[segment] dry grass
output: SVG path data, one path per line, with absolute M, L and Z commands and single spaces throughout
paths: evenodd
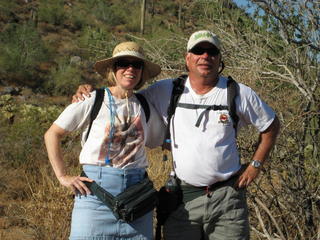
M 67 239 L 69 234 L 71 214 L 73 200 L 71 192 L 60 185 L 54 176 L 48 161 L 45 158 L 40 160 L 36 158 L 32 164 L 23 165 L 15 169 L 1 162 L 0 179 L 1 179 L 0 188 L 1 192 L 0 199 L 0 239 L 7 240 L 19 239 L 36 240 L 45 240 L 49 239 L 62 240 Z M 290 201 L 286 202 L 285 199 L 281 199 L 281 192 L 283 192 L 283 187 L 281 183 L 281 177 L 278 172 L 273 170 L 270 163 L 269 167 L 249 190 L 249 196 L 248 200 L 251 214 L 250 216 L 252 225 L 251 230 L 252 239 L 283 239 L 283 235 L 295 236 L 286 239 L 316 239 L 303 234 L 304 238 L 299 233 L 293 234 L 286 231 L 296 232 L 299 226 L 301 232 L 304 232 L 303 221 L 294 213 L 289 211 L 292 207 Z M 148 155 L 150 162 L 150 166 L 148 170 L 149 176 L 154 182 L 157 189 L 163 185 L 171 169 L 171 161 L 163 162 L 162 159 L 163 154 L 160 148 L 148 150 Z M 78 144 L 72 143 L 78 141 L 71 141 L 67 144 L 66 155 L 69 169 L 74 173 L 79 173 L 79 169 L 76 158 L 79 148 Z M 287 221 L 287 229 L 282 228 L 283 221 Z M 275 238 L 268 238 L 268 233 L 272 234 Z M 44 152 L 41 157 L 46 156 Z M 44 148 L 39 151 L 45 151 Z
M 56 179 L 49 163 L 45 158 L 41 161 L 35 160 L 32 165 L 26 165 L 16 169 L 13 168 L 3 162 L 0 172 L 0 177 L 1 181 L 0 186 L 1 193 L 0 198 L 0 239 L 5 240 L 23 239 L 30 240 L 48 240 L 46 239 L 62 240 L 67 239 L 69 234 L 70 228 L 71 212 L 73 204 L 73 195 L 69 190 L 61 186 Z M 150 167 L 148 171 L 150 178 L 155 182 L 155 186 L 158 188 L 163 184 L 170 170 L 170 162 L 162 162 L 162 150 L 160 148 L 147 151 L 150 159 Z M 79 147 L 72 144 L 67 147 L 66 154 L 69 170 L 74 173 L 80 173 L 74 155 Z M 68 151 L 68 149 L 73 149 L 73 151 Z

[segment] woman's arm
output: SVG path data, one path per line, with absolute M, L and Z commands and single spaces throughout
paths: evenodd
M 84 181 L 92 182 L 94 180 L 84 177 L 67 175 L 65 164 L 63 160 L 61 148 L 61 138 L 67 134 L 68 132 L 57 125 L 53 124 L 47 131 L 44 136 L 46 148 L 47 148 L 48 156 L 53 169 L 57 178 L 62 185 L 69 188 L 76 194 L 80 192 L 82 195 L 91 194 L 90 190 L 86 186 L 83 182 Z

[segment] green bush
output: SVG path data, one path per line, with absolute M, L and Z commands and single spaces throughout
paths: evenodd
M 0 15 L 3 21 L 4 20 L 9 19 L 11 14 L 11 18 L 12 17 L 12 13 L 14 10 L 18 5 L 16 2 L 17 1 L 7 0 L 1 0 L 0 5 Z
M 42 21 L 56 25 L 60 25 L 61 24 L 65 21 L 67 17 L 65 12 L 64 9 L 64 1 L 62 0 L 41 0 L 39 6 L 38 14 L 40 22 L 41 21 Z
M 8 82 L 12 77 L 12 81 L 19 79 L 29 79 L 27 78 L 36 79 L 36 68 L 40 62 L 49 59 L 49 51 L 41 39 L 41 38 L 33 24 L 29 23 L 26 23 L 21 25 L 11 24 L 5 31 L 0 33 L 0 52 L 1 50 L 0 59 L 0 73 L 5 74 L 3 75 L 7 76 Z M 31 85 L 34 83 L 30 83 Z
M 100 58 L 113 55 L 112 54 L 113 48 L 114 48 L 118 41 L 118 40 L 111 36 L 105 29 L 99 28 L 94 28 L 89 26 L 83 29 L 82 34 L 78 40 L 78 44 L 81 49 L 85 50 L 85 57 L 89 60 L 93 62 Z
M 25 164 L 29 164 L 34 161 L 33 157 L 36 157 L 42 150 L 41 146 L 43 145 L 43 134 L 57 117 L 60 112 L 61 112 L 62 108 L 55 105 L 45 106 L 42 107 L 29 104 L 22 104 L 8 95 L 0 96 L 0 126 L 1 124 L 0 133 L 1 138 L 0 147 L 0 160 L 5 160 L 6 163 L 14 167 L 18 167 Z M 14 116 L 14 121 L 8 124 L 7 117 Z
M 52 69 L 49 76 L 49 79 L 45 82 L 43 87 L 47 93 L 55 95 L 71 95 L 80 84 L 82 83 L 81 78 L 81 64 L 71 64 L 67 58 L 60 60 L 57 67 Z

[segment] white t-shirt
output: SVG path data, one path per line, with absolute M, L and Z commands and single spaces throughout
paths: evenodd
M 195 186 L 207 186 L 219 181 L 225 180 L 240 169 L 240 161 L 236 143 L 235 132 L 228 110 L 207 111 L 204 115 L 198 128 L 195 125 L 204 109 L 191 109 L 177 106 L 175 114 L 172 118 L 170 129 L 172 150 L 176 173 L 179 178 Z M 242 127 L 250 124 L 254 125 L 261 132 L 267 129 L 273 121 L 275 117 L 274 111 L 265 103 L 261 100 L 251 88 L 239 83 L 239 95 L 236 99 L 236 110 L 239 117 L 238 130 Z M 227 78 L 221 76 L 216 86 L 207 93 L 203 95 L 199 95 L 194 92 L 190 85 L 189 78 L 186 82 L 184 91 L 179 100 L 179 104 L 206 105 L 206 106 L 219 105 L 227 106 Z M 172 79 L 169 79 L 160 81 L 143 91 L 148 101 L 152 103 L 166 122 L 168 107 L 172 90 Z
M 90 119 L 90 113 L 94 103 L 96 92 L 91 92 L 91 97 L 79 102 L 69 105 L 60 115 L 54 123 L 60 127 L 68 131 L 73 131 L 81 128 L 85 128 L 82 137 L 82 148 L 79 159 L 81 164 L 105 164 L 106 157 L 111 159 L 113 167 L 120 168 L 142 168 L 148 166 L 144 146 L 153 147 L 161 145 L 163 137 L 164 127 L 160 117 L 154 109 L 149 103 L 150 113 L 150 117 L 147 124 L 146 119 L 143 109 L 135 95 L 132 95 L 128 100 L 124 99 L 118 99 L 113 97 L 115 105 L 114 116 L 114 133 L 110 135 L 110 119 L 111 114 L 108 94 L 105 92 L 102 105 L 96 118 L 93 122 L 88 138 L 85 142 L 85 137 L 87 133 Z

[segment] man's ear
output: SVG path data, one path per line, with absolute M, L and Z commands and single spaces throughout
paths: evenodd
M 224 70 L 225 66 L 224 62 L 222 60 L 220 61 L 219 72 L 218 71 L 219 74 Z
M 185 55 L 185 62 L 187 68 L 189 64 L 190 55 L 191 54 L 187 52 Z

